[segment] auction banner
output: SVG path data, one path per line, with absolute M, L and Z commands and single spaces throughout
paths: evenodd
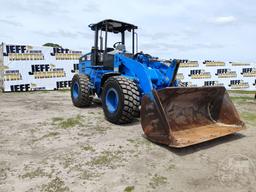
M 255 81 L 256 83 L 256 63 L 227 62 L 217 61 L 194 61 L 182 60 L 176 78 L 180 80 L 184 85 L 188 87 L 211 86 L 225 86 L 229 90 L 256 90 Z
M 2 44 L 0 47 L 0 87 L 6 92 L 12 91 L 16 92 L 23 91 L 46 90 L 52 90 L 65 89 L 70 87 L 73 75 L 78 72 L 78 67 L 79 59 L 82 55 L 82 51 L 74 51 L 69 49 L 22 45 L 18 45 Z M 256 90 L 256 63 L 250 63 L 234 62 L 212 61 L 208 60 L 197 61 L 181 60 L 180 66 L 176 78 L 180 80 L 182 84 L 188 87 L 213 86 L 224 86 L 229 90 Z
M 79 59 L 82 55 L 82 51 L 73 51 L 69 49 L 57 48 L 23 45 L 16 45 L 2 44 L 0 51 L 0 77 L 2 81 L 2 87 L 5 92 L 13 91 L 16 92 L 25 91 L 46 90 L 50 90 L 65 89 L 70 87 L 72 76 L 77 72 Z

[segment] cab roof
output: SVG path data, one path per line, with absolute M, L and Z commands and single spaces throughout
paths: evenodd
M 95 31 L 97 27 L 98 30 L 106 31 L 106 25 L 107 27 L 107 31 L 110 32 L 117 33 L 126 31 L 126 30 L 130 32 L 133 29 L 137 29 L 138 27 L 132 24 L 127 23 L 115 20 L 109 19 L 98 22 L 99 23 L 94 24 L 90 24 L 89 27 L 94 31 Z

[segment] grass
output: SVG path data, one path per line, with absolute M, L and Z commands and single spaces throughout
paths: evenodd
M 40 90 L 39 93 L 50 93 L 50 91 L 46 90 Z
M 19 93 L 32 94 L 46 94 L 52 92 L 48 90 L 35 90 L 37 91 L 33 90 L 32 91 L 24 92 L 10 92 L 13 93 L 21 94 Z
M 242 119 L 243 119 L 247 122 L 256 123 L 256 113 L 244 112 L 241 114 Z
M 167 183 L 167 178 L 163 176 L 160 176 L 156 174 L 151 178 L 151 182 L 149 184 L 151 187 L 155 189 L 161 185 L 163 185 Z
M 103 166 L 111 164 L 111 162 L 117 158 L 117 157 L 110 152 L 105 152 L 100 155 L 92 159 L 91 164 L 91 165 L 100 166 L 98 165 L 103 165 Z
M 256 100 L 254 98 L 254 94 L 256 93 L 255 91 L 251 91 L 235 90 L 231 90 L 227 92 L 230 94 L 231 94 L 230 98 L 231 98 L 232 101 L 241 103 L 242 102 L 248 101 L 252 101 Z M 235 96 L 237 95 L 232 96 L 232 93 L 235 94 L 241 94 L 241 96 Z
M 85 171 L 81 174 L 80 179 L 87 180 L 91 180 L 92 178 L 96 178 L 100 176 L 101 176 L 101 174 L 94 172 Z
M 251 91 L 237 90 L 230 90 L 227 92 L 231 93 L 244 94 L 255 94 L 255 91 Z
M 71 157 L 65 156 L 67 157 L 63 157 L 63 162 L 60 164 L 62 164 L 64 169 L 69 168 L 73 163 L 74 165 L 74 159 Z
M 68 89 L 59 89 L 56 91 L 61 92 L 70 92 L 70 88 L 66 88 Z
M 134 145 L 134 147 L 138 148 L 144 146 L 145 146 L 149 148 L 153 146 L 153 144 L 151 142 L 144 138 L 140 138 L 142 139 L 128 139 L 126 140 Z
M 85 151 L 95 152 L 96 150 L 90 145 L 85 145 L 87 146 L 84 146 L 81 148 Z
M 51 119 L 53 120 L 52 121 L 55 123 L 59 121 L 63 121 L 65 119 L 61 117 L 55 117 Z
M 58 177 L 54 178 L 53 180 L 46 184 L 42 185 L 42 187 L 41 192 L 68 192 L 71 190 L 66 186 L 65 185 L 65 184 L 63 180 L 62 180 Z
M 124 190 L 124 192 L 133 192 L 135 188 L 134 186 L 127 186 Z
M 174 165 L 176 164 L 170 164 L 167 168 L 168 171 L 170 171 L 174 170 L 176 166 Z
M 113 164 L 116 162 L 124 160 L 122 158 L 123 151 L 113 151 L 115 152 L 107 151 L 103 151 L 101 154 L 93 158 L 92 159 L 88 164 L 91 166 L 100 167 L 98 166 L 103 166 L 107 167 L 114 168 L 117 166 Z
M 248 100 L 252 101 L 255 99 L 253 97 L 241 96 L 231 96 L 231 98 L 230 96 L 231 100 L 236 101 L 244 101 Z
M 241 96 L 233 96 L 229 97 L 233 100 L 233 99 L 236 100 L 240 99 L 243 100 L 254 100 L 254 98 L 253 97 Z
M 53 118 L 52 119 L 53 124 L 56 125 L 61 128 L 65 129 L 74 127 L 78 125 L 82 125 L 82 119 L 80 115 L 78 115 L 75 117 L 65 119 L 61 117 L 57 117 Z
M 26 179 L 27 178 L 32 179 L 38 177 L 51 177 L 51 174 L 46 173 L 44 170 L 39 167 L 37 169 L 26 173 L 20 176 L 22 179 Z

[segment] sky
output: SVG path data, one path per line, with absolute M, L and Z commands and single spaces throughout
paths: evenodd
M 68 0 L 0 0 L 0 42 L 11 44 L 42 45 L 47 42 L 58 43 L 64 47 L 85 52 L 89 52 L 93 43 L 93 33 L 87 25 L 106 19 L 115 19 L 134 24 L 138 26 L 139 41 L 139 50 L 164 59 L 175 58 L 180 59 L 199 60 L 203 59 L 212 60 L 229 61 L 256 62 L 256 0 L 184 0 L 131 0 L 127 1 L 113 0 L 78 0 L 74 1 Z

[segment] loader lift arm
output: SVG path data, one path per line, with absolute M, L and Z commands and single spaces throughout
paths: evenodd
M 129 74 L 129 78 L 134 78 L 138 83 L 139 89 L 141 90 L 142 96 L 144 95 L 148 95 L 149 97 L 153 99 L 153 90 L 155 89 L 157 90 L 163 88 L 167 86 L 170 86 L 175 84 L 175 79 L 178 69 L 179 65 L 179 61 L 177 60 L 173 60 L 171 61 L 169 66 L 168 66 L 164 64 L 159 61 L 155 61 L 153 65 L 150 67 L 147 66 L 150 65 L 149 61 L 147 62 L 142 62 L 142 63 L 137 60 L 132 59 L 124 56 L 125 55 L 120 54 L 116 54 L 115 57 L 114 64 L 115 68 L 121 68 L 121 72 L 122 74 L 122 70 L 127 74 Z M 140 56 L 143 57 L 149 57 L 141 53 Z M 157 68 L 155 67 L 153 66 L 157 66 Z

